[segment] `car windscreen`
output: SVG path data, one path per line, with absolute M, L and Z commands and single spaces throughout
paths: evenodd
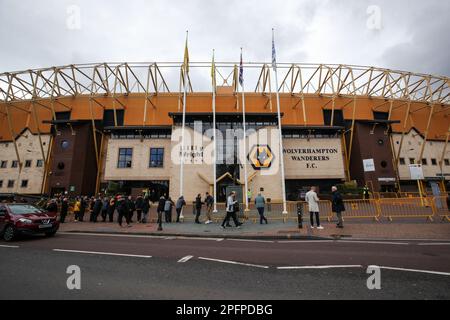
M 16 214 L 20 215 L 21 214 L 40 213 L 45 212 L 45 211 L 33 205 L 27 204 L 9 204 L 8 206 L 12 214 Z

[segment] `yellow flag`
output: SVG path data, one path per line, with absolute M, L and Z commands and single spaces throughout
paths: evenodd
M 189 60 L 188 43 L 186 38 L 185 48 L 184 57 L 184 67 L 186 72 L 188 73 L 189 71 Z

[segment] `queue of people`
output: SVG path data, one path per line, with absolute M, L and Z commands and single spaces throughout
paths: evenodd
M 152 203 L 149 197 L 145 195 L 140 195 L 135 198 L 131 196 L 117 195 L 113 197 L 99 195 L 95 197 L 79 196 L 72 201 L 67 197 L 62 196 L 51 200 L 46 204 L 46 209 L 51 212 L 60 212 L 60 222 L 65 223 L 71 205 L 73 208 L 74 222 L 81 222 L 85 221 L 85 215 L 89 215 L 89 222 L 96 223 L 100 218 L 102 222 L 114 222 L 114 216 L 117 211 L 117 223 L 122 227 L 131 227 L 134 218 L 139 223 L 148 223 L 150 210 Z M 172 223 L 173 209 L 175 207 L 176 217 L 175 223 L 180 223 L 183 219 L 183 210 L 187 203 L 182 195 L 174 202 L 171 197 L 164 194 L 159 199 L 156 204 L 158 230 L 162 230 L 162 223 Z M 201 224 L 200 219 L 203 207 L 206 207 L 204 224 L 211 224 L 213 220 L 214 197 L 206 191 L 204 198 L 199 193 L 193 203 L 193 211 L 196 224 Z M 305 196 L 310 218 L 310 228 L 324 229 L 320 222 L 319 198 L 316 191 L 316 187 L 312 186 Z M 222 228 L 231 227 L 230 220 L 233 220 L 235 227 L 240 228 L 242 224 L 237 217 L 241 206 L 236 198 L 236 192 L 232 191 L 228 194 L 226 202 L 226 214 L 221 224 Z M 331 190 L 332 198 L 332 210 L 337 216 L 337 228 L 344 228 L 342 214 L 345 210 L 343 197 L 334 185 Z M 254 206 L 259 215 L 259 224 L 268 224 L 268 220 L 264 213 L 267 205 L 266 199 L 262 193 L 262 188 L 253 200 L 250 189 L 246 193 L 247 201 L 254 201 Z

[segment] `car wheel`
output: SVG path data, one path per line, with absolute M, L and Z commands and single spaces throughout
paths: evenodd
M 3 238 L 4 240 L 10 242 L 8 241 L 13 241 L 16 236 L 16 231 L 13 225 L 8 225 L 5 229 L 3 233 Z
M 57 231 L 51 231 L 53 232 L 49 232 L 45 233 L 46 238 L 47 237 L 51 237 L 55 236 L 56 232 Z

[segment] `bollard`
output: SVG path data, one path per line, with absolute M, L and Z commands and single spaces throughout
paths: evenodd
M 298 202 L 297 205 L 297 214 L 298 224 L 298 228 L 301 229 L 303 228 L 303 207 L 301 202 Z

